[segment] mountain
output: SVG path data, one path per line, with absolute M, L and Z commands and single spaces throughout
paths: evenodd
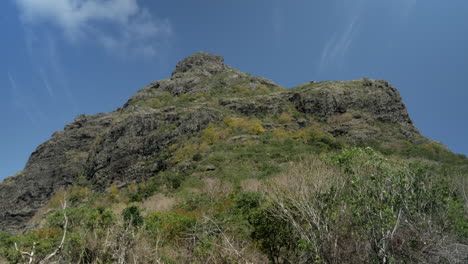
M 93 192 L 103 194 L 137 188 L 135 201 L 145 200 L 156 192 L 140 187 L 150 180 L 175 191 L 192 178 L 217 177 L 223 181 L 234 182 L 242 174 L 243 179 L 265 179 L 284 172 L 291 162 L 299 162 L 310 154 L 335 153 L 351 147 L 369 147 L 386 155 L 403 159 L 421 159 L 446 166 L 454 166 L 462 170 L 467 167 L 467 158 L 451 153 L 446 147 L 422 136 L 414 125 L 396 88 L 386 81 L 365 78 L 351 81 L 339 81 L 311 82 L 292 89 L 286 89 L 269 80 L 228 67 L 221 56 L 199 52 L 178 63 L 170 78 L 154 82 L 138 91 L 124 106 L 112 112 L 93 115 L 80 115 L 62 130 L 55 132 L 49 140 L 39 146 L 32 154 L 23 170 L 0 183 L 0 230 L 15 233 L 27 232 L 44 226 L 42 219 L 53 212 L 48 207 L 52 198 L 62 190 L 85 185 Z

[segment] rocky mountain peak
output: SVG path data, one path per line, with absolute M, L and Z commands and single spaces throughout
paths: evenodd
M 318 129 L 330 138 L 335 137 L 350 144 L 364 144 L 375 141 L 389 142 L 394 145 L 429 141 L 422 137 L 412 123 L 398 91 L 386 81 L 365 79 L 350 81 L 311 82 L 292 89 L 286 89 L 265 78 L 253 76 L 224 64 L 224 57 L 202 52 L 198 52 L 178 63 L 172 77 L 154 82 L 138 91 L 123 107 L 111 113 L 79 116 L 62 131 L 57 132 L 46 142 L 40 145 L 31 156 L 24 170 L 0 183 L 0 231 L 16 232 L 29 228 L 33 217 L 39 213 L 58 190 L 77 183 L 79 179 L 85 179 L 94 190 L 104 191 L 112 185 L 124 187 L 134 182 L 141 182 L 162 172 L 174 169 L 182 171 L 195 168 L 196 163 L 190 154 L 200 150 L 185 149 L 184 142 L 200 136 L 202 130 L 213 126 L 228 130 L 226 120 L 234 120 L 242 127 L 246 125 L 256 128 L 254 135 L 240 135 L 257 137 L 257 133 L 264 133 L 274 138 L 276 133 L 288 130 L 290 135 Z M 180 161 L 179 153 L 189 153 Z M 240 128 L 244 134 L 252 129 Z M 235 135 L 226 141 L 236 140 Z
M 222 56 L 212 54 L 204 52 L 198 52 L 177 63 L 175 70 L 170 78 L 157 81 L 142 89 L 135 94 L 125 106 L 125 107 L 132 103 L 154 97 L 165 93 L 169 93 L 174 96 L 179 96 L 185 94 L 190 95 L 204 93 L 216 94 L 220 96 L 232 95 L 238 93 L 238 89 L 242 88 L 245 93 L 252 93 L 260 88 L 264 90 L 278 90 L 282 88 L 270 80 L 260 77 L 253 76 L 248 73 L 242 72 L 225 64 Z
M 221 56 L 208 53 L 204 52 L 198 52 L 186 58 L 177 64 L 175 70 L 172 74 L 172 77 L 178 73 L 185 73 L 197 68 L 203 68 L 212 74 L 218 73 L 227 67 L 224 64 L 224 58 Z

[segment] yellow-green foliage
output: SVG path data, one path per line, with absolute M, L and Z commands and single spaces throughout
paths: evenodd
M 407 156 L 412 156 L 421 157 L 432 160 L 440 161 L 444 161 L 448 163 L 455 164 L 459 163 L 461 165 L 466 164 L 463 157 L 461 160 L 457 155 L 450 152 L 446 147 L 439 143 L 435 142 L 431 142 L 420 144 L 414 144 L 407 141 L 403 141 L 401 145 L 397 146 L 400 152 L 401 153 Z
M 261 84 L 257 87 L 258 94 L 259 93 L 264 93 L 262 94 L 273 92 L 281 91 L 285 91 L 287 89 L 281 86 L 273 87 L 269 87 L 265 85 Z
M 59 189 L 49 201 L 47 205 L 48 208 L 60 208 L 62 203 L 65 200 L 63 199 L 67 199 L 67 192 L 62 188 L 60 189 Z
M 240 85 L 236 85 L 235 84 L 234 89 L 240 92 L 244 95 L 251 95 L 252 93 L 252 91 L 245 87 Z
M 128 187 L 126 188 L 128 193 L 130 193 L 137 192 L 138 190 L 138 184 L 134 181 L 132 181 L 130 185 L 126 186 Z
M 273 129 L 273 137 L 280 139 L 286 138 L 290 138 L 301 141 L 307 144 L 316 141 L 323 141 L 321 140 L 330 141 L 335 141 L 334 137 L 330 134 L 322 131 L 318 126 L 314 125 L 296 130 L 289 131 L 282 128 L 277 128 Z
M 286 112 L 281 113 L 278 117 L 278 121 L 280 121 L 282 123 L 287 123 L 292 121 L 293 119 L 293 118 L 290 113 Z
M 276 128 L 272 130 L 272 134 L 273 138 L 280 139 L 292 139 L 299 143 L 308 145 L 315 146 L 317 150 L 321 151 L 335 149 L 340 148 L 341 144 L 329 133 L 322 131 L 319 126 L 313 125 L 308 127 L 302 128 L 298 130 L 287 130 L 283 128 Z
M 216 127 L 215 125 L 211 123 L 211 124 L 207 125 L 209 126 L 203 130 L 202 129 L 201 135 L 203 142 L 207 144 L 214 144 L 229 137 L 229 133 L 230 132 L 225 129 Z
M 78 202 L 87 201 L 89 197 L 90 192 L 89 188 L 80 186 L 74 186 L 68 190 L 68 199 L 73 202 Z
M 272 91 L 266 86 L 262 84 L 257 87 L 258 92 L 263 93 L 268 93 Z
M 286 129 L 280 128 L 274 128 L 272 134 L 273 132 L 273 137 L 279 139 L 283 139 L 287 138 L 291 136 L 291 132 L 284 130 Z
M 43 228 L 36 231 L 35 233 L 38 238 L 38 240 L 42 241 L 47 240 L 53 239 L 58 237 L 62 235 L 63 231 L 60 228 L 56 227 L 46 227 L 48 228 Z
M 168 92 L 164 92 L 159 95 L 155 97 L 152 97 L 147 99 L 140 103 L 142 104 L 149 107 L 154 108 L 158 108 L 163 107 L 167 105 L 174 100 L 174 97 Z
M 313 141 L 321 140 L 325 140 L 334 141 L 334 139 L 332 135 L 328 133 L 324 132 L 318 127 L 313 125 L 309 127 L 300 129 L 291 133 L 291 136 L 296 139 L 303 141 L 305 143 L 309 143 Z
M 116 184 L 114 182 L 109 188 L 108 192 L 108 196 L 111 201 L 115 202 L 119 201 L 120 196 L 119 194 L 119 190 Z
M 423 151 L 433 154 L 437 154 L 441 152 L 443 149 L 439 144 L 435 143 L 432 143 L 428 144 L 422 144 L 417 147 Z
M 262 125 L 261 121 L 257 119 L 247 119 L 240 117 L 227 117 L 223 122 L 229 129 L 234 130 L 238 130 L 251 134 L 256 134 L 254 135 L 262 134 L 266 131 L 265 130 Z
M 191 102 L 203 99 L 206 95 L 205 93 L 202 93 L 194 95 L 186 94 L 182 94 L 178 96 L 174 96 L 168 92 L 163 92 L 156 96 L 150 97 L 149 97 L 137 102 L 138 105 L 147 106 L 147 107 L 156 108 L 160 108 L 165 107 L 171 105 L 182 105 L 187 104 Z
M 203 153 L 209 149 L 209 147 L 207 143 L 199 143 L 201 144 L 195 143 L 189 143 L 184 145 L 176 150 L 175 151 L 170 161 L 174 164 L 193 158 L 195 154 L 199 153 Z M 178 146 L 172 146 L 172 148 L 176 148 Z
M 276 92 L 284 91 L 288 90 L 288 89 L 282 86 L 279 86 L 275 88 L 272 90 Z

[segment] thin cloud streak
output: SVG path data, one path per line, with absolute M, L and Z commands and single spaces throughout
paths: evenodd
M 74 99 L 74 97 L 69 86 L 67 75 L 64 67 L 61 61 L 59 51 L 56 43 L 57 41 L 54 37 L 49 34 L 45 34 L 39 35 L 32 31 L 25 28 L 24 33 L 25 44 L 27 49 L 31 65 L 38 75 L 40 81 L 46 89 L 45 89 L 49 96 L 52 97 L 63 92 L 74 110 L 77 111 L 77 105 Z
M 47 62 L 50 69 L 57 82 L 59 87 L 64 91 L 66 96 L 74 110 L 76 113 L 78 110 L 77 103 L 76 103 L 73 95 L 69 87 L 68 79 L 65 72 L 64 72 L 59 53 L 56 46 L 54 39 L 50 36 L 47 41 Z
M 372 3 L 370 0 L 356 0 L 350 7 L 345 6 L 350 3 L 343 2 L 340 3 L 340 7 L 349 10 L 347 16 L 347 23 L 341 33 L 334 33 L 325 44 L 321 56 L 318 69 L 321 71 L 331 66 L 341 66 L 359 31 L 358 23 L 360 18 L 363 13 Z M 396 11 L 392 12 L 397 12 L 396 17 L 401 20 L 405 20 L 409 18 L 413 9 L 416 7 L 418 0 L 398 0 L 388 4 L 394 6 Z
M 343 26 L 333 34 L 331 36 L 325 43 L 318 65 L 318 72 L 322 72 L 331 67 L 340 67 L 343 65 L 345 58 L 349 51 L 355 39 L 359 32 L 359 21 L 370 0 L 357 0 L 350 2 L 344 0 L 336 4 L 336 10 L 344 10 L 346 14 L 339 14 L 343 19 Z
M 43 84 L 47 90 L 49 96 L 53 97 L 54 95 L 53 90 L 47 77 L 43 68 L 41 68 L 40 71 L 41 81 L 42 79 Z
M 344 57 L 347 53 L 355 37 L 356 33 L 356 27 L 355 27 L 358 17 L 356 16 L 347 26 L 341 35 L 337 34 L 338 33 L 333 34 L 331 38 L 327 42 L 324 47 L 321 58 L 320 63 L 320 69 L 323 69 L 333 64 L 340 63 Z

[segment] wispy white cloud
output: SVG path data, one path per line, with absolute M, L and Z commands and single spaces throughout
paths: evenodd
M 341 61 L 347 53 L 350 47 L 353 42 L 357 32 L 356 27 L 358 16 L 355 16 L 346 26 L 344 30 L 339 33 L 334 33 L 330 38 L 325 44 L 322 53 L 319 68 L 323 68 L 335 63 L 337 63 Z
M 359 35 L 361 23 L 360 24 L 360 19 L 364 13 L 379 4 L 388 7 L 393 19 L 394 18 L 399 21 L 404 21 L 410 16 L 417 4 L 418 0 L 397 0 L 383 3 L 377 3 L 371 0 L 355 0 L 351 1 L 343 0 L 337 2 L 336 10 L 342 10 L 345 12 L 339 16 L 342 17 L 342 23 L 337 31 L 331 35 L 324 45 L 318 67 L 319 71 L 331 66 L 342 66 L 346 56 L 349 52 Z
M 37 78 L 38 88 L 44 88 L 42 92 L 48 94 L 51 100 L 61 99 L 58 101 L 66 100 L 67 106 L 71 107 L 77 113 L 78 106 L 71 89 L 68 76 L 67 69 L 63 63 L 61 54 L 62 52 L 59 40 L 53 35 L 48 32 L 41 32 L 39 33 L 29 28 L 25 28 L 24 33 L 25 46 L 28 53 L 30 65 Z
M 53 97 L 54 95 L 52 87 L 50 84 L 50 82 L 44 70 L 44 68 L 40 68 L 39 73 L 40 71 L 40 76 L 43 84 L 47 91 L 49 95 L 49 96 Z
M 149 13 L 147 9 L 140 7 L 137 0 L 14 0 L 20 9 L 22 21 L 28 25 L 35 25 L 41 23 L 50 23 L 60 28 L 68 39 L 74 41 L 86 40 L 96 41 L 104 47 L 110 52 L 122 55 L 130 55 L 155 56 L 158 52 L 158 43 L 164 42 L 169 38 L 172 33 L 171 25 L 168 20 L 158 20 Z
M 66 69 L 63 64 L 61 58 L 56 42 L 53 38 L 49 36 L 46 40 L 46 45 L 43 51 L 46 51 L 45 57 L 45 61 L 49 71 L 48 71 L 54 79 L 58 87 L 60 87 L 65 96 L 70 103 L 76 113 L 78 108 L 74 97 L 71 90 L 65 69 Z

